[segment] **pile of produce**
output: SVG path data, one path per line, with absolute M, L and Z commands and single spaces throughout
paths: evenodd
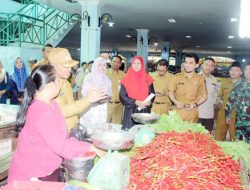
M 204 134 L 187 132 L 183 133 L 171 132 L 163 133 L 158 136 L 149 144 L 144 147 L 136 148 L 133 151 L 135 155 L 131 158 L 130 179 L 129 189 L 132 190 L 136 189 L 141 190 L 167 190 L 165 189 L 178 190 L 210 189 L 213 190 L 240 190 L 244 188 L 241 185 L 239 174 L 240 170 L 240 165 L 228 155 L 224 153 L 220 147 L 215 142 L 209 134 Z
M 224 152 L 232 156 L 234 160 L 238 161 L 240 158 L 244 160 L 246 165 L 246 167 L 249 173 L 250 173 L 250 144 L 247 143 L 243 141 L 233 142 L 217 141 L 216 143 L 221 147 Z
M 210 133 L 205 129 L 205 127 L 200 124 L 194 123 L 189 123 L 185 121 L 181 120 L 180 116 L 174 111 L 169 112 L 169 115 L 162 115 L 160 119 L 157 123 L 151 125 L 151 127 L 155 128 L 156 132 L 173 132 L 171 131 L 180 132 L 189 132 L 206 134 Z

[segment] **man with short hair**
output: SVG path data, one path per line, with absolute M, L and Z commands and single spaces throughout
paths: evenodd
M 198 106 L 202 104 L 207 98 L 207 91 L 204 77 L 200 76 L 199 74 L 195 73 L 195 69 L 199 66 L 199 59 L 197 55 L 195 54 L 186 54 L 185 57 L 184 67 L 184 71 L 180 73 L 175 75 L 175 76 L 171 81 L 169 89 L 169 97 L 176 107 L 176 111 L 180 116 L 182 120 L 190 122 L 197 123 L 198 121 Z
M 43 59 L 34 64 L 31 69 L 32 69 L 32 70 L 38 66 L 48 64 L 49 62 L 48 57 L 50 52 L 53 48 L 54 47 L 50 44 L 46 44 L 42 50 L 43 58 Z
M 215 60 L 213 58 L 207 57 L 209 58 L 206 58 L 201 66 L 201 70 L 200 75 L 204 77 L 206 82 L 208 97 L 206 101 L 198 107 L 198 112 L 199 116 L 198 119 L 198 123 L 202 124 L 209 132 L 212 132 L 214 124 L 214 108 L 215 110 L 214 104 L 215 106 L 217 102 L 218 92 L 218 86 L 217 79 L 211 74 L 214 70 L 216 66 Z
M 84 97 L 79 100 L 75 101 L 73 96 L 73 92 L 70 84 L 67 79 L 70 77 L 71 69 L 71 68 L 75 66 L 78 62 L 72 59 L 70 54 L 68 50 L 64 48 L 53 48 L 53 49 L 50 53 L 48 58 L 49 62 L 55 69 L 58 76 L 61 80 L 60 79 L 61 88 L 60 92 L 56 99 L 56 100 L 59 105 L 68 125 L 68 130 L 75 127 L 78 121 L 78 115 L 88 108 L 91 104 L 92 103 L 99 101 L 106 100 L 108 97 L 107 92 L 101 89 L 94 90 L 90 90 L 86 97 Z
M 120 70 L 120 68 L 122 64 L 122 58 L 118 55 L 114 55 L 111 62 L 111 69 L 108 69 L 106 75 L 110 78 L 112 85 L 112 97 L 109 101 L 108 105 L 108 109 L 107 122 L 111 123 L 120 124 L 122 123 L 123 110 L 123 106 L 120 101 L 119 96 L 119 95 L 121 84 L 120 84 L 125 74 L 124 72 Z
M 244 72 L 245 80 L 241 81 L 236 87 L 234 87 L 230 94 L 229 99 L 228 99 L 225 111 L 226 115 L 226 121 L 229 126 L 231 123 L 232 112 L 235 108 L 236 110 L 236 116 L 237 114 L 236 123 L 236 129 L 235 133 L 236 139 L 243 140 L 244 140 L 249 143 L 250 143 L 250 63 L 245 66 Z
M 155 93 L 156 96 L 152 107 L 151 112 L 153 112 L 160 115 L 164 114 L 168 114 L 168 113 L 170 109 L 170 104 L 171 104 L 168 94 L 169 85 L 173 77 L 174 76 L 167 71 L 169 64 L 168 60 L 162 59 L 158 61 L 157 66 L 157 73 L 152 75 L 152 76 L 154 80 L 153 85 L 154 85 Z
M 233 62 L 231 66 L 229 71 L 230 77 L 230 79 L 225 78 L 227 79 L 222 80 L 221 88 L 220 88 L 218 96 L 219 96 L 223 104 L 219 106 L 219 110 L 216 124 L 215 139 L 218 140 L 222 141 L 226 140 L 227 131 L 229 130 L 230 138 L 231 142 L 235 140 L 235 130 L 236 114 L 236 110 L 233 110 L 231 114 L 231 121 L 229 126 L 226 122 L 225 113 L 225 109 L 230 93 L 234 87 L 236 87 L 241 81 L 241 77 L 242 71 L 241 64 L 238 62 Z

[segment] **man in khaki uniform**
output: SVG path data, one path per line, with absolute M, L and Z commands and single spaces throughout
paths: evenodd
M 31 69 L 32 69 L 32 70 L 38 66 L 48 64 L 49 62 L 48 57 L 50 52 L 53 48 L 54 47 L 50 44 L 46 44 L 42 50 L 43 54 L 43 59 L 34 64 Z
M 61 80 L 61 89 L 59 94 L 56 100 L 60 106 L 62 112 L 65 118 L 68 125 L 68 129 L 70 130 L 71 128 L 75 127 L 78 121 L 78 114 L 82 113 L 90 104 L 99 101 L 104 100 L 108 98 L 107 93 L 104 91 L 99 89 L 95 90 L 90 90 L 90 91 L 87 96 L 82 98 L 79 100 L 75 101 L 73 97 L 73 93 L 72 88 L 70 84 L 67 79 L 69 78 L 71 70 L 71 68 L 75 66 L 78 62 L 72 59 L 67 49 L 63 48 L 53 48 L 53 49 L 50 53 L 48 58 L 49 62 L 55 69 L 57 73 L 57 74 Z
M 184 67 L 184 71 L 180 73 L 175 75 L 175 76 L 172 80 L 169 87 L 169 97 L 172 101 L 175 104 L 177 113 L 179 114 L 182 119 L 186 121 L 191 122 L 197 123 L 198 119 L 198 109 L 197 107 L 203 103 L 207 98 L 207 91 L 204 77 L 200 76 L 199 74 L 195 73 L 195 69 L 199 66 L 199 59 L 197 55 L 195 54 L 187 54 L 185 57 Z
M 109 99 L 108 108 L 107 122 L 111 123 L 120 124 L 121 124 L 122 120 L 123 112 L 123 106 L 120 101 L 119 96 L 120 86 L 121 84 L 120 83 L 123 78 L 125 74 L 123 71 L 119 70 L 122 64 L 122 59 L 120 56 L 116 55 L 117 56 L 113 56 L 111 64 L 112 69 L 107 70 L 107 75 L 110 79 L 112 84 L 112 98 L 110 101 Z
M 220 97 L 222 101 L 222 105 L 220 107 L 218 114 L 216 126 L 215 139 L 218 140 L 224 141 L 226 138 L 227 131 L 229 128 L 230 140 L 233 141 L 235 140 L 235 130 L 236 114 L 236 110 L 233 111 L 231 115 L 231 121 L 229 126 L 226 122 L 225 113 L 225 108 L 230 94 L 233 88 L 238 85 L 241 81 L 241 77 L 242 71 L 240 63 L 236 62 L 233 62 L 231 66 L 229 71 L 230 77 L 230 79 L 223 79 L 221 87 L 219 93 L 219 97 Z
M 154 81 L 153 86 L 154 84 L 155 94 L 156 96 L 152 107 L 151 112 L 153 112 L 160 115 L 164 114 L 168 114 L 168 113 L 170 109 L 170 104 L 171 104 L 170 100 L 168 96 L 168 91 L 170 82 L 174 76 L 167 71 L 167 69 L 169 65 L 168 61 L 164 59 L 162 59 L 158 61 L 157 66 L 157 72 L 156 74 L 152 74 Z

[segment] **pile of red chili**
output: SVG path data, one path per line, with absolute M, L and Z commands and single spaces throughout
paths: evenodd
M 178 190 L 203 190 L 207 189 L 212 190 L 239 190 L 243 189 L 241 185 L 239 174 L 240 170 L 240 165 L 222 151 L 209 134 L 189 133 L 181 133 L 172 132 L 168 133 L 164 133 L 158 136 L 149 144 L 147 146 L 134 149 L 135 155 L 131 160 L 130 183 L 128 189 L 133 190 Z

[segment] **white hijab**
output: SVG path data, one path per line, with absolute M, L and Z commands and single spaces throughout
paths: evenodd
M 83 96 L 86 96 L 88 92 L 91 88 L 93 89 L 97 89 L 101 88 L 107 91 L 108 95 L 111 96 L 112 96 L 112 92 L 111 83 L 110 79 L 107 77 L 106 72 L 105 70 L 105 73 L 100 73 L 98 70 L 99 64 L 104 63 L 106 64 L 106 59 L 102 58 L 103 57 L 99 57 L 95 59 L 90 73 L 88 74 L 84 80 L 82 88 L 82 92 Z
M 6 77 L 6 73 L 5 69 L 2 68 L 2 72 L 0 72 L 0 83 L 5 79 L 6 80 L 5 75 Z M 4 81 L 6 82 L 8 81 Z

